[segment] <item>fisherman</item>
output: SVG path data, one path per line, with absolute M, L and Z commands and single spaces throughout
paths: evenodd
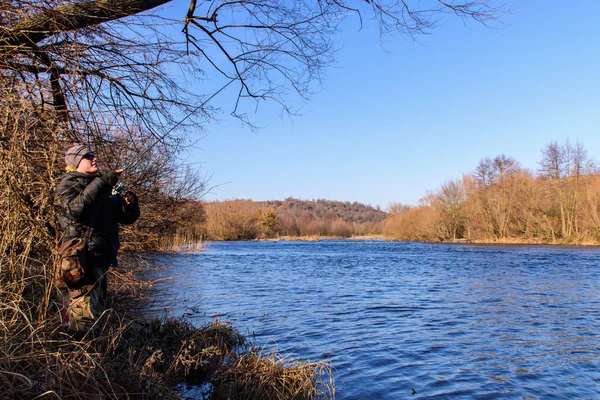
M 65 158 L 67 173 L 61 180 L 56 189 L 55 202 L 60 211 L 58 220 L 63 233 L 63 243 L 74 238 L 83 238 L 87 232 L 88 239 L 85 273 L 80 282 L 68 284 L 68 296 L 65 300 L 66 312 L 62 321 L 71 332 L 88 332 L 94 325 L 105 310 L 107 290 L 108 269 L 117 265 L 117 252 L 120 246 L 118 234 L 118 224 L 132 224 L 139 218 L 140 211 L 136 195 L 131 190 L 123 194 L 113 193 L 113 188 L 117 183 L 122 170 L 113 171 L 103 174 L 99 173 L 96 156 L 90 147 L 83 145 L 74 145 L 66 151 Z

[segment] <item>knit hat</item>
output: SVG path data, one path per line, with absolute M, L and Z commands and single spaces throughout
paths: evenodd
M 81 145 L 74 145 L 65 152 L 65 161 L 67 165 L 72 167 L 77 168 L 80 162 L 86 154 L 91 154 L 95 154 L 94 153 L 89 146 Z

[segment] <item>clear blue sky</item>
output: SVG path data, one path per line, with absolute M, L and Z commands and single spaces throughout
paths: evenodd
M 211 185 L 219 185 L 205 200 L 242 198 L 257 200 L 283 199 L 287 197 L 356 201 L 384 208 L 391 202 L 414 204 L 429 190 L 435 190 L 443 183 L 471 172 L 483 157 L 504 154 L 514 157 L 526 168 L 536 170 L 542 147 L 553 141 L 582 141 L 592 158 L 600 159 L 600 30 L 597 19 L 600 14 L 600 1 L 514 0 L 514 14 L 503 17 L 506 26 L 499 33 L 472 22 L 446 16 L 431 35 L 418 37 L 418 44 L 399 37 L 386 42 L 383 49 L 375 30 L 366 28 L 359 32 L 357 24 L 348 24 L 338 43 L 341 47 L 335 64 L 329 68 L 325 86 L 313 101 L 303 106 L 304 116 L 281 120 L 274 107 L 261 107 L 253 119 L 266 127 L 255 133 L 228 116 L 232 106 L 226 93 L 213 104 L 222 107 L 221 123 L 205 127 L 208 135 L 198 143 L 199 148 L 191 153 L 190 162 L 203 162 L 203 169 L 213 174 Z M 185 11 L 186 1 L 175 3 Z

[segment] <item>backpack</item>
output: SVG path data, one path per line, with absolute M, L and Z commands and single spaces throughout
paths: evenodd
M 88 228 L 85 238 L 74 238 L 62 244 L 58 249 L 59 258 L 57 264 L 54 269 L 54 281 L 58 288 L 63 289 L 70 287 L 74 284 L 77 284 L 84 276 L 87 265 L 86 261 L 87 257 L 87 244 L 89 240 L 89 234 L 92 228 Z
M 87 267 L 87 249 L 92 230 L 92 226 L 95 222 L 98 210 L 96 208 L 91 222 L 86 231 L 85 235 L 81 238 L 74 238 L 62 243 L 58 249 L 58 254 L 59 258 L 57 263 L 54 268 L 54 281 L 59 289 L 63 289 L 70 288 L 79 282 L 84 277 Z

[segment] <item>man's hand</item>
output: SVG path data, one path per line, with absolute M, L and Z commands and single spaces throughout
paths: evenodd
M 100 177 L 100 179 L 101 179 L 105 182 L 111 187 L 115 186 L 118 181 L 120 174 L 124 171 L 121 169 L 118 170 L 109 172 Z
M 127 192 L 124 196 L 123 198 L 125 202 L 126 206 L 127 205 L 137 202 L 137 196 L 132 192 Z

